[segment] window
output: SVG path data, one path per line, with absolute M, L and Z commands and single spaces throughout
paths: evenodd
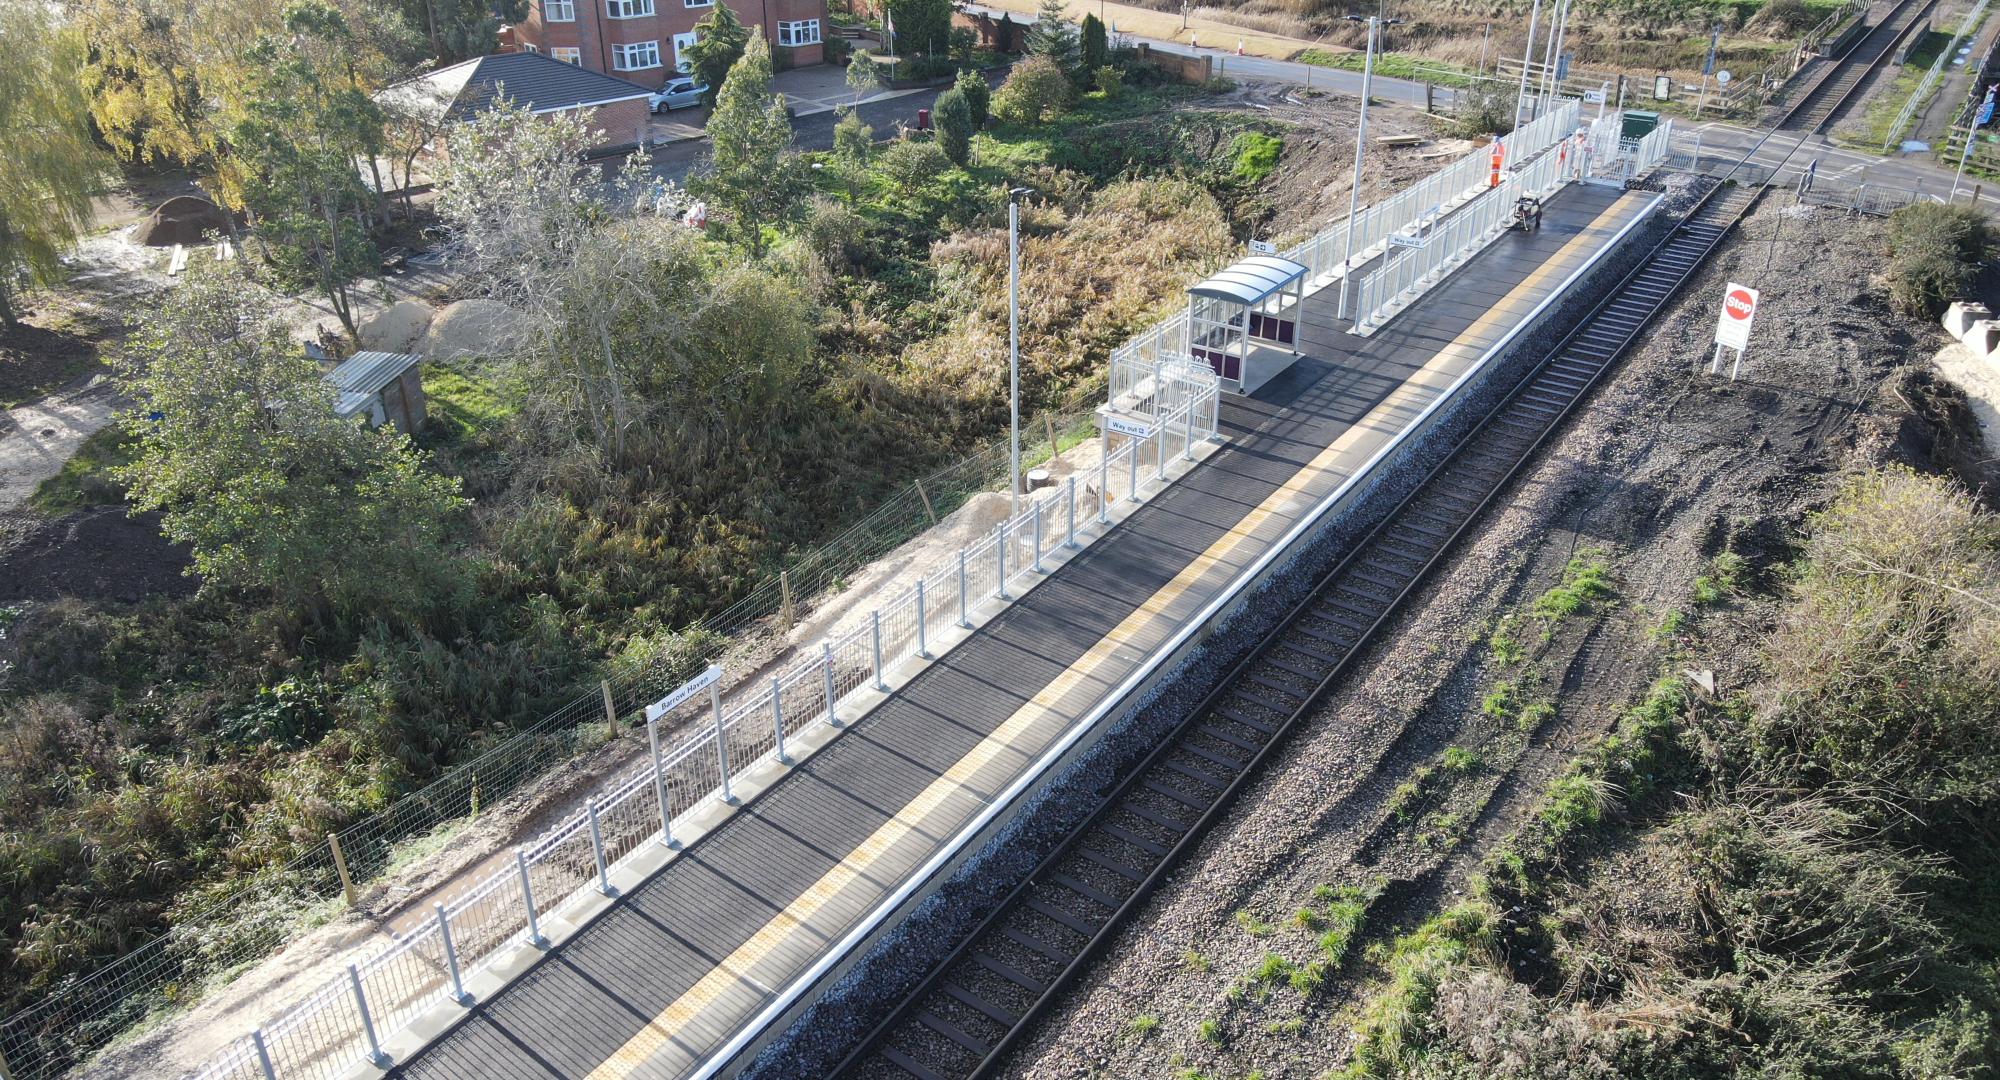
M 575 47 L 552 47 L 549 52 L 552 58 L 561 62 L 580 66 L 580 49 Z
M 713 7 L 715 0 L 683 0 L 685 8 L 692 9 Z
M 803 46 L 821 43 L 821 23 L 817 19 L 789 22 L 779 22 L 778 27 L 778 43 L 782 46 Z
M 624 19 L 651 16 L 655 13 L 654 0 L 606 0 L 608 16 L 613 19 Z
M 661 66 L 660 51 L 658 41 L 649 41 L 640 43 L 613 45 L 613 70 L 626 71 L 654 68 Z
M 544 20 L 551 23 L 575 21 L 575 13 L 574 0 L 544 0 L 543 5 Z
M 532 54 L 539 53 L 539 46 L 533 43 L 523 43 L 522 48 L 525 52 Z

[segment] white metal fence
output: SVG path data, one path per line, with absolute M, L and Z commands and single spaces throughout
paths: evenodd
M 706 701 L 710 715 L 702 732 L 663 754 L 658 741 L 661 718 L 648 718 L 649 762 L 613 780 L 575 817 L 515 853 L 515 860 L 437 906 L 421 927 L 340 975 L 263 1027 L 233 1042 L 194 1075 L 199 1080 L 330 1080 L 379 1056 L 380 1044 L 433 1007 L 464 996 L 464 982 L 516 945 L 538 938 L 541 919 L 569 908 L 593 889 L 608 890 L 610 874 L 645 846 L 670 840 L 676 823 L 715 800 L 729 800 L 732 777 L 772 759 L 787 761 L 787 742 L 833 718 L 863 688 L 885 689 L 884 670 L 909 657 L 930 654 L 940 632 L 969 625 L 973 608 L 990 597 L 1007 598 L 1044 571 L 1044 560 L 1060 546 L 1074 547 L 1108 527 L 1110 509 L 1165 481 L 1173 458 L 1191 459 L 1194 445 L 1216 432 L 1219 384 L 1205 366 L 1169 356 L 1146 370 L 1154 382 L 1155 421 L 1145 436 L 1127 438 L 1088 474 L 1024 499 L 1022 512 L 928 571 L 851 630 L 725 710 L 713 695 Z M 699 712 L 704 701 L 681 707 Z
M 1983 19 L 1988 5 L 1988 0 L 1982 0 L 1966 14 L 1953 38 L 1938 54 L 1919 85 L 1904 103 L 1889 128 L 1883 146 L 1883 151 L 1888 152 L 1896 148 L 1917 112 L 1929 102 L 1943 75 L 1943 69 L 1956 55 L 1961 43 L 1971 35 Z
M 1422 247 L 1406 247 L 1362 280 L 1358 293 L 1356 334 L 1369 334 L 1507 230 L 1512 221 L 1517 198 L 1524 195 L 1544 196 L 1571 178 L 1571 161 L 1563 155 L 1548 153 L 1533 160 L 1468 206 L 1431 229 Z

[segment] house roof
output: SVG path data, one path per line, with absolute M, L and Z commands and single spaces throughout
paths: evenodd
M 337 392 L 335 415 L 350 416 L 367 409 L 371 400 L 392 382 L 422 359 L 416 355 L 375 351 L 356 352 L 324 376 Z
M 389 86 L 377 96 L 383 100 L 409 102 L 450 120 L 464 119 L 483 111 L 503 96 L 539 114 L 607 104 L 650 96 L 652 88 L 554 59 L 540 53 L 510 52 L 485 55 Z
M 1251 256 L 1187 290 L 1193 295 L 1223 300 L 1244 305 L 1254 305 L 1308 273 L 1309 268 L 1293 261 L 1272 256 Z

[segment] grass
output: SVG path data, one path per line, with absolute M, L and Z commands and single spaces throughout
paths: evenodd
M 1465 961 L 1472 952 L 1492 937 L 1493 912 L 1482 904 L 1470 901 L 1447 910 L 1381 949 L 1379 958 L 1390 974 L 1388 987 L 1371 1001 L 1358 1026 L 1359 1038 L 1352 1063 L 1343 1075 L 1355 1077 L 1399 1074 L 1408 1063 L 1405 1053 L 1430 1012 L 1439 982 L 1450 968 Z
M 1745 563 L 1743 557 L 1733 552 L 1725 551 L 1713 560 L 1708 573 L 1698 576 L 1693 583 L 1693 599 L 1699 606 L 1712 606 L 1717 604 L 1740 587 Z
M 1497 663 L 1510 666 L 1519 663 L 1525 656 L 1525 650 L 1514 633 L 1519 618 L 1511 615 L 1502 619 L 1489 638 L 1489 647 L 1491 658 Z
M 1158 1027 L 1160 1020 L 1158 1016 L 1153 1014 L 1140 1014 L 1129 1019 L 1124 1026 L 1124 1031 L 1127 1036 L 1136 1039 L 1142 1039 L 1151 1034 Z
M 1474 751 L 1459 746 L 1450 746 L 1443 752 L 1441 763 L 1446 770 L 1459 775 L 1468 775 L 1478 770 L 1482 764 L 1480 756 Z
M 1538 598 L 1531 607 L 1531 615 L 1547 621 L 1553 621 L 1579 613 L 1596 601 L 1611 596 L 1613 592 L 1606 553 L 1601 549 L 1592 548 L 1578 553 L 1570 559 L 1565 568 L 1562 581 Z
M 110 478 L 109 470 L 131 461 L 135 445 L 120 426 L 114 424 L 101 429 L 84 440 L 58 473 L 43 482 L 30 498 L 30 505 L 36 510 L 51 516 L 58 516 L 93 506 L 120 504 L 124 501 L 125 489 Z
M 1283 146 L 1281 138 L 1254 131 L 1246 131 L 1238 134 L 1232 144 L 1235 158 L 1232 174 L 1238 181 L 1247 184 L 1259 183 L 1276 169 Z
M 1253 937 L 1262 937 L 1267 936 L 1271 933 L 1273 928 L 1271 924 L 1258 918 L 1246 909 L 1239 909 L 1235 914 L 1235 919 L 1238 925 L 1248 934 Z
M 1192 948 L 1183 950 L 1182 957 L 1183 964 L 1193 971 L 1205 973 L 1212 969 L 1212 961 L 1201 952 Z
M 517 411 L 518 396 L 507 394 L 495 380 L 434 365 L 423 379 L 428 420 L 441 428 L 448 438 L 457 440 L 499 430 Z
M 1513 717 L 1520 703 L 1519 691 L 1517 686 L 1513 681 L 1503 680 L 1497 683 L 1481 700 L 1481 713 L 1494 720 L 1505 720 Z
M 1471 85 L 1477 73 L 1458 65 L 1451 64 L 1414 54 L 1391 52 L 1376 55 L 1373 67 L 1374 74 L 1383 77 L 1431 83 L 1442 86 L 1461 87 Z M 1365 56 L 1359 52 L 1336 52 L 1308 47 L 1292 58 L 1295 62 L 1330 68 L 1360 72 L 1363 68 Z
M 1212 1019 L 1200 1021 L 1197 1027 L 1197 1034 L 1200 1039 L 1213 1045 L 1221 1046 L 1225 1039 L 1221 1023 Z

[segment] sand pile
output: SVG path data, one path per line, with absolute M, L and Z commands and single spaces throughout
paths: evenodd
M 358 335 L 360 349 L 398 353 L 412 353 L 423 340 L 433 321 L 435 313 L 430 306 L 419 301 L 405 300 L 391 306 L 360 325 Z
M 427 359 L 445 362 L 503 356 L 516 347 L 524 330 L 523 319 L 517 312 L 497 301 L 482 299 L 468 299 L 455 302 L 445 307 L 432 319 L 417 351 Z

